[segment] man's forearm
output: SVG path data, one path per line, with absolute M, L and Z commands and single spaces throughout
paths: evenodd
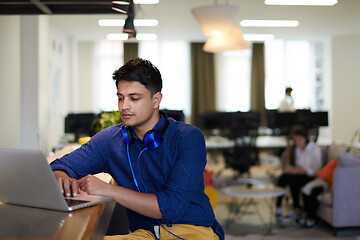
M 116 201 L 123 206 L 145 216 L 156 219 L 162 219 L 162 214 L 159 207 L 156 195 L 154 194 L 141 193 L 119 186 L 113 186 L 110 191 L 109 195 Z

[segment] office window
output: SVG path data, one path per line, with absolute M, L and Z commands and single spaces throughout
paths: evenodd
M 94 102 L 97 104 L 96 111 L 111 111 L 118 110 L 116 92 L 117 92 L 115 84 L 112 78 L 112 73 L 121 66 L 123 65 L 123 41 L 117 41 L 101 40 L 97 46 L 98 50 L 96 51 L 98 55 L 97 60 L 96 76 L 97 76 L 96 86 L 96 90 L 95 92 L 97 100 Z
M 250 111 L 250 89 L 251 67 L 251 50 L 242 50 L 240 51 L 230 51 L 216 54 L 216 88 L 217 100 L 216 102 L 217 110 L 222 111 Z
M 310 108 L 314 105 L 315 99 L 314 66 L 314 52 L 309 41 L 290 41 L 276 40 L 274 41 L 266 42 L 265 47 L 265 104 L 267 109 L 277 109 L 285 93 L 285 88 L 289 86 L 293 88 L 292 96 L 293 96 L 295 107 L 299 109 L 304 108 Z
M 191 112 L 191 108 L 190 63 L 190 53 L 189 44 L 184 41 L 143 41 L 139 43 L 139 57 L 150 60 L 160 71 L 163 79 L 163 97 L 160 108 L 165 108 L 173 110 L 183 110 L 185 115 L 189 116 Z

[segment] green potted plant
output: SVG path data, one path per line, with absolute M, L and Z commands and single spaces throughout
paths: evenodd
M 93 127 L 96 133 L 106 128 L 117 124 L 121 122 L 121 118 L 119 112 L 117 111 L 105 111 L 101 113 L 100 113 L 98 118 L 94 120 L 93 125 Z

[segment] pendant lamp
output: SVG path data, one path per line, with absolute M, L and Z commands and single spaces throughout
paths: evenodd
M 218 36 L 214 36 L 210 37 L 209 38 L 205 43 L 203 49 L 205 52 L 209 52 L 213 53 L 232 50 L 242 50 L 251 48 L 247 41 L 243 39 L 243 34 L 239 26 L 235 24 L 232 24 L 227 32 Z
M 205 6 L 196 8 L 191 10 L 192 13 L 199 24 L 202 30 L 206 36 L 218 35 L 229 30 L 232 25 L 236 20 L 236 17 L 239 10 L 238 6 L 223 5 L 219 5 L 215 5 Z
M 125 23 L 123 29 L 123 33 L 130 33 L 135 32 L 134 21 L 134 20 L 129 17 L 125 20 Z
M 135 30 L 133 32 L 129 33 L 128 34 L 128 40 L 136 40 L 137 39 L 136 36 L 137 34 Z

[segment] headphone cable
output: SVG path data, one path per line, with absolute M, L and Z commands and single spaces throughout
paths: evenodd
M 141 192 L 139 188 L 139 186 L 135 177 L 135 176 L 132 166 L 130 159 L 129 150 L 129 144 L 127 144 L 127 154 L 129 163 L 133 178 L 135 185 L 139 192 Z
M 140 170 L 140 157 L 144 151 L 148 150 L 148 149 L 146 146 L 140 153 L 138 157 L 138 167 L 140 180 L 143 185 L 144 188 L 146 193 L 148 193 L 147 189 L 142 179 L 142 178 Z M 157 219 L 156 220 L 161 227 L 169 233 L 174 236 L 182 240 L 187 240 L 176 235 L 170 231 L 165 228 L 161 222 Z M 135 175 L 133 175 L 133 176 L 135 180 Z M 139 187 L 138 190 L 140 193 Z M 131 163 L 130 164 L 131 166 Z

